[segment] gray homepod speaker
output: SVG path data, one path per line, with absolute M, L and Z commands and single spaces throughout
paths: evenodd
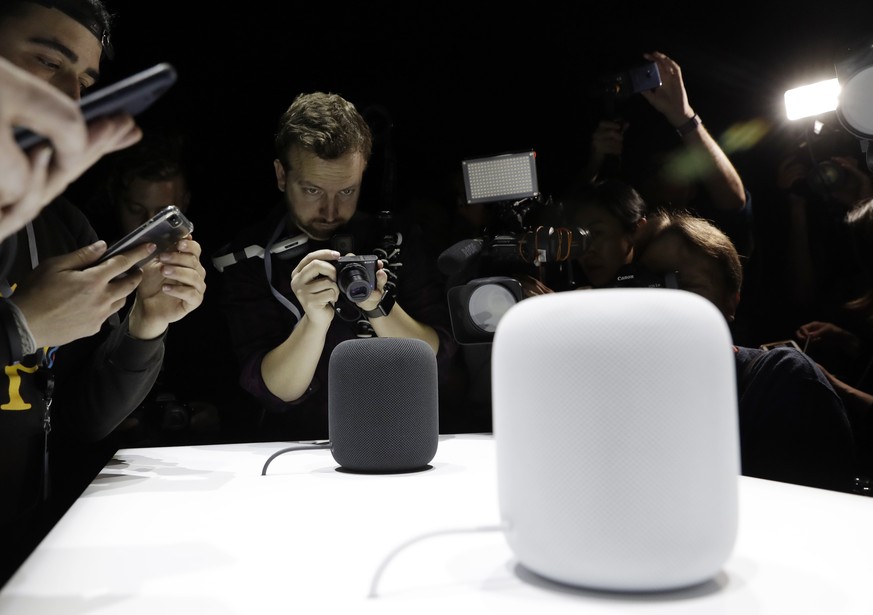
M 438 375 L 435 355 L 429 344 L 419 339 L 373 337 L 345 340 L 335 347 L 329 359 L 328 392 L 328 419 L 330 450 L 335 460 L 343 469 L 354 472 L 377 473 L 407 472 L 425 469 L 436 454 L 439 436 Z
M 680 589 L 715 578 L 733 550 L 737 531 L 740 464 L 736 378 L 732 339 L 726 320 L 710 301 L 687 291 L 662 288 L 612 288 L 572 291 L 529 297 L 511 307 L 497 324 L 492 349 L 493 426 L 497 455 L 499 508 L 509 546 L 523 568 L 555 582 L 597 590 L 641 592 Z

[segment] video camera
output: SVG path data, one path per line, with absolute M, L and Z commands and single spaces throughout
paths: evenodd
M 453 333 L 460 344 L 490 343 L 498 320 L 507 309 L 523 297 L 522 286 L 517 277 L 524 273 L 541 279 L 545 267 L 561 266 L 583 251 L 588 240 L 586 229 L 559 227 L 541 224 L 553 203 L 539 192 L 534 151 L 529 151 L 461 161 L 467 204 L 485 203 L 492 205 L 490 221 L 481 237 L 459 241 L 442 252 L 438 259 L 438 267 L 451 283 L 461 280 L 465 282 L 449 288 L 448 299 Z
M 839 164 L 832 159 L 836 157 L 858 158 L 860 150 L 857 143 L 852 136 L 837 126 L 828 125 L 818 122 L 805 133 L 797 145 L 795 155 L 798 161 L 806 165 L 808 170 L 804 181 L 798 181 L 791 189 L 807 197 L 810 191 L 819 198 L 828 199 L 836 192 L 843 191 L 854 192 L 859 188 L 857 179 L 849 173 Z
M 545 197 L 539 192 L 535 164 L 535 151 L 462 161 L 467 204 L 485 203 L 493 205 L 483 236 L 459 241 L 442 252 L 437 261 L 441 272 L 453 278 L 470 278 L 479 275 L 484 266 L 491 272 L 515 272 L 521 269 L 533 270 L 540 265 L 565 261 L 577 253 L 589 234 L 583 229 L 557 228 L 536 222 L 543 220 L 545 211 L 553 206 L 551 198 Z

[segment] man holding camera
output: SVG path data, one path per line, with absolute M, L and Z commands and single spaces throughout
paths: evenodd
M 281 117 L 275 142 L 277 157 L 273 164 L 282 202 L 265 220 L 242 232 L 214 262 L 222 271 L 222 307 L 228 319 L 231 338 L 241 368 L 240 385 L 257 399 L 267 413 L 257 429 L 272 438 L 299 440 L 327 438 L 327 382 L 329 359 L 334 346 L 345 340 L 368 336 L 418 338 L 430 344 L 439 362 L 455 354 L 442 282 L 418 228 L 407 224 L 389 225 L 384 218 L 357 209 L 363 177 L 372 149 L 371 128 L 353 105 L 338 95 L 318 92 L 299 95 Z M 392 378 L 376 364 L 361 366 L 360 373 L 348 375 L 348 386 L 354 386 L 357 379 Z M 263 246 L 263 260 L 254 254 Z

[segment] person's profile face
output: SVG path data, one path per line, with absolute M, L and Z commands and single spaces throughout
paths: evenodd
M 723 275 L 714 259 L 691 247 L 676 234 L 668 233 L 652 240 L 640 257 L 639 262 L 647 270 L 659 275 L 664 275 L 674 271 L 678 273 L 679 288 L 698 294 L 712 302 L 728 320 L 732 319 L 736 307 L 732 302 Z
M 317 240 L 328 240 L 341 227 L 346 224 L 356 211 L 366 162 L 360 152 L 348 153 L 335 160 L 323 160 L 314 153 L 294 145 L 289 152 L 289 170 L 285 169 L 278 159 L 274 163 L 279 189 L 284 192 L 292 218 L 299 228 L 311 238 Z
M 183 213 L 187 211 L 190 200 L 190 195 L 183 177 L 178 175 L 171 178 L 155 181 L 139 178 L 134 179 L 120 195 L 116 207 L 118 221 L 122 235 L 127 234 L 155 215 L 158 211 L 170 205 L 176 205 Z
M 595 205 L 584 205 L 576 212 L 574 223 L 589 232 L 586 248 L 576 259 L 592 287 L 604 287 L 614 285 L 619 268 L 631 262 L 633 255 L 633 237 L 623 226 L 620 220 L 603 207 Z
M 85 89 L 92 86 L 97 81 L 102 48 L 99 42 L 87 28 L 57 9 L 47 8 L 34 3 L 26 8 L 22 13 L 6 17 L 0 24 L 0 55 L 35 76 L 49 83 L 77 101 Z

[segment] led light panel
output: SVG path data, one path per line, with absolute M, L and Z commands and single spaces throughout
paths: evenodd
M 466 160 L 462 162 L 467 202 L 471 204 L 489 202 L 520 199 L 538 195 L 538 188 L 535 163 L 535 151 L 516 154 L 508 154 L 485 158 Z

